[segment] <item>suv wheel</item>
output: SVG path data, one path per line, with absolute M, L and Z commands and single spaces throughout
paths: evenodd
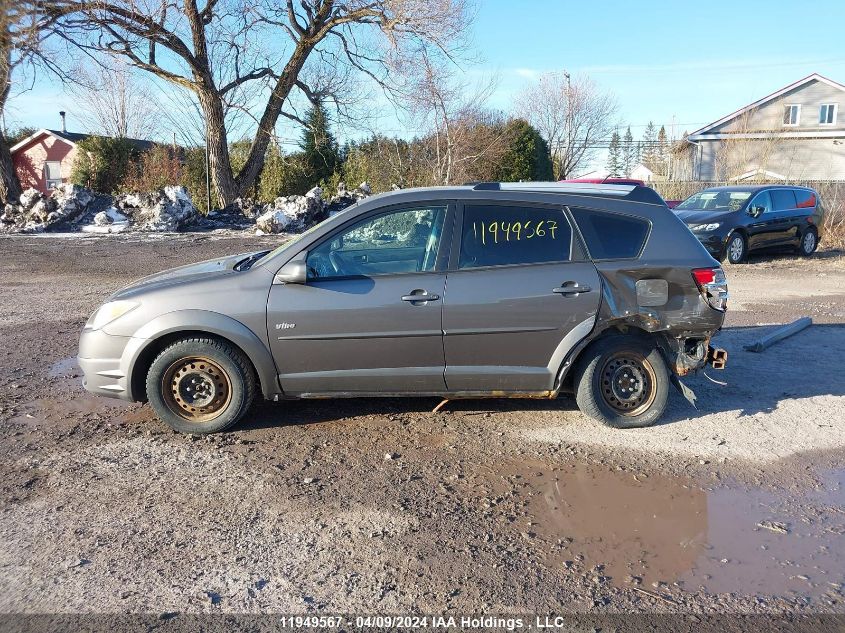
M 658 349 L 648 340 L 632 336 L 621 335 L 608 337 L 597 342 L 579 361 L 575 374 L 576 402 L 583 413 L 615 428 L 632 428 L 650 426 L 660 418 L 666 407 L 669 388 L 669 375 L 664 361 Z
M 726 258 L 729 264 L 739 264 L 745 260 L 747 253 L 747 243 L 744 237 L 739 233 L 733 233 L 728 241 L 726 248 Z
M 223 341 L 206 338 L 187 338 L 175 342 L 163 350 L 153 362 L 147 374 L 146 387 L 148 400 L 160 419 L 178 432 L 206 434 L 225 430 L 239 421 L 249 408 L 255 394 L 255 379 L 250 362 L 238 349 Z
M 808 228 L 802 236 L 798 250 L 799 254 L 805 257 L 811 256 L 817 248 L 818 242 L 817 234 L 815 228 Z

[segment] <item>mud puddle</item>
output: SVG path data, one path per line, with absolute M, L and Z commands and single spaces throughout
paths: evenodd
M 604 469 L 579 463 L 556 465 L 538 462 L 504 465 L 488 473 L 501 481 L 494 492 L 517 499 L 516 526 L 527 537 L 541 544 L 547 566 L 568 569 L 581 564 L 619 586 L 659 587 L 674 584 L 688 591 L 778 596 L 816 596 L 842 592 L 845 568 L 845 470 L 824 473 L 817 488 L 796 492 L 774 492 L 731 485 L 705 490 L 692 480 L 621 470 Z

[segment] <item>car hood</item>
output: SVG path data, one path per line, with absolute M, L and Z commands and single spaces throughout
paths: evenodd
M 681 220 L 687 224 L 696 224 L 718 222 L 725 222 L 731 214 L 736 212 L 728 211 L 690 210 L 682 210 L 674 209 L 674 211 Z
M 200 279 L 207 280 L 214 277 L 221 277 L 238 273 L 233 269 L 237 263 L 249 257 L 255 253 L 244 253 L 222 258 L 212 259 L 192 264 L 169 269 L 139 279 L 114 293 L 109 300 L 124 299 L 134 296 L 140 293 L 189 282 Z

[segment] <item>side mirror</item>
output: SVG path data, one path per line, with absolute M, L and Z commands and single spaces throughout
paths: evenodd
M 755 218 L 760 216 L 762 213 L 764 209 L 762 206 L 752 206 L 748 208 L 748 213 L 750 216 Z
M 278 271 L 274 278 L 274 284 L 305 284 L 307 279 L 307 271 L 306 262 L 304 258 L 298 258 L 287 263 Z

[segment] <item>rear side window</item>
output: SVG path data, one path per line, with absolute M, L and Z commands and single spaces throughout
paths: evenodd
M 650 228 L 649 221 L 624 215 L 574 208 L 570 209 L 584 238 L 591 257 L 595 259 L 623 259 L 636 258 L 644 247 Z
M 464 209 L 459 268 L 463 269 L 476 267 L 569 261 L 572 237 L 570 225 L 562 209 L 551 208 L 495 205 L 466 205 Z
M 794 190 L 796 198 L 797 204 L 796 208 L 812 208 L 816 206 L 816 196 L 814 191 L 801 189 Z
M 770 191 L 775 211 L 784 210 L 796 208 L 796 198 L 792 189 L 775 189 Z

